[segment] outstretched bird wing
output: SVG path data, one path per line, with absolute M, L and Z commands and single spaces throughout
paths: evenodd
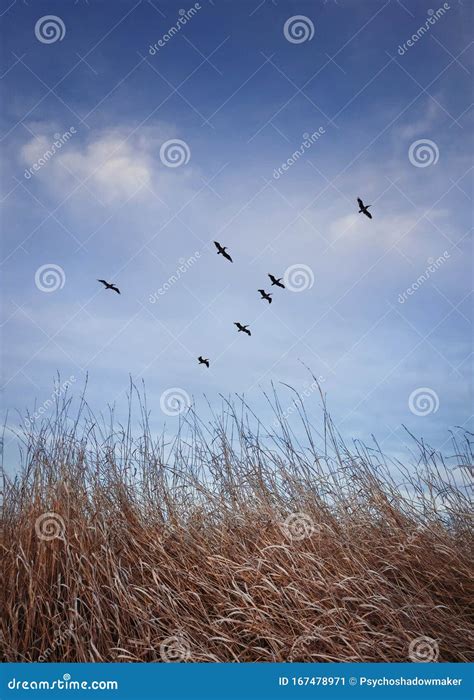
M 223 257 L 224 257 L 230 261 L 231 262 L 233 262 L 232 257 L 225 251 L 223 251 Z
M 363 213 L 370 219 L 372 219 L 372 215 L 369 211 L 365 210 Z
M 215 241 L 214 242 L 214 243 L 218 251 L 220 252 L 222 251 L 222 247 L 219 242 Z
M 111 287 L 110 288 L 114 290 L 112 291 L 118 292 L 116 293 L 120 294 L 120 292 L 119 288 L 115 285 L 111 285 Z
M 359 205 L 359 207 L 363 208 L 364 206 L 363 202 L 360 197 L 356 199 L 358 200 L 357 201 Z
M 105 280 L 101 279 L 96 280 L 98 281 L 104 285 L 107 286 L 108 283 Z

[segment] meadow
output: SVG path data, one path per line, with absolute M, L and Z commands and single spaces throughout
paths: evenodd
M 385 456 L 377 444 L 344 443 L 330 417 L 322 394 L 308 402 L 294 394 L 291 420 L 276 391 L 267 396 L 274 417 L 270 427 L 264 426 L 243 399 L 224 400 L 211 421 L 202 420 L 196 407 L 180 414 L 175 437 L 153 434 L 145 395 L 131 386 L 128 420 L 121 426 L 113 415 L 96 418 L 83 395 L 77 405 L 64 395 L 42 421 L 24 421 L 20 437 L 22 470 L 15 475 L 3 468 L 1 531 L 2 586 L 0 593 L 0 646 L 3 661 L 133 662 L 432 661 L 473 661 L 472 576 L 472 537 L 469 500 L 473 475 L 472 435 L 454 436 L 446 456 L 408 434 L 412 447 L 405 461 Z

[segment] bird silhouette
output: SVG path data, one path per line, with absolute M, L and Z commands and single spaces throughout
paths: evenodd
M 268 276 L 270 279 L 273 287 L 275 285 L 281 288 L 285 289 L 285 285 L 282 282 L 282 278 L 277 278 L 273 275 L 269 273 L 268 272 Z
M 205 365 L 208 369 L 210 365 L 209 360 L 210 359 L 204 358 L 201 356 L 199 356 L 198 359 L 199 364 L 202 364 Z
M 265 290 L 263 289 L 259 289 L 257 290 L 261 295 L 261 299 L 264 300 L 268 301 L 268 303 L 272 304 L 272 294 L 270 293 L 265 292 Z
M 251 333 L 249 329 L 248 330 L 248 325 L 244 325 L 239 322 L 234 322 L 234 326 L 235 324 L 238 329 L 238 332 L 243 332 L 247 334 L 249 336 L 251 336 Z
M 357 202 L 358 202 L 360 208 L 358 213 L 362 213 L 366 215 L 369 219 L 373 219 L 371 213 L 367 210 L 373 205 L 364 205 L 363 200 L 362 202 L 361 198 L 357 198 Z
M 108 283 L 107 281 L 102 279 L 98 279 L 97 281 L 98 281 L 104 285 L 105 287 L 105 289 L 110 289 L 114 291 L 119 294 L 120 294 L 120 291 L 116 285 L 112 283 Z
M 217 249 L 217 255 L 221 255 L 231 262 L 233 262 L 232 257 L 226 252 L 228 247 L 222 246 L 219 242 L 215 241 L 214 242 L 214 243 Z

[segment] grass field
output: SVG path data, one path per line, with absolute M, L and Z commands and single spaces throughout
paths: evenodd
M 145 398 L 139 399 L 139 417 L 130 410 L 128 423 L 121 427 L 108 420 L 96 421 L 83 398 L 73 416 L 70 399 L 60 399 L 47 420 L 24 429 L 22 439 L 22 471 L 14 480 L 3 475 L 1 626 L 2 659 L 8 661 L 409 661 L 473 661 L 472 558 L 469 506 L 473 459 L 469 433 L 449 447 L 449 460 L 413 438 L 413 450 L 404 464 L 386 458 L 378 448 L 343 444 L 323 404 L 321 432 L 312 426 L 304 403 L 295 397 L 292 429 L 276 393 L 268 397 L 275 415 L 271 431 L 264 427 L 243 401 L 226 402 L 210 424 L 202 422 L 194 409 L 182 414 L 175 440 L 152 436 Z

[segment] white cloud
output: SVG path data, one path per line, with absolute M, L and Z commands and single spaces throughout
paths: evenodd
M 67 149 L 64 153 L 59 155 L 59 162 L 81 180 L 87 179 L 90 187 L 98 188 L 100 197 L 108 201 L 130 196 L 142 185 L 150 185 L 153 178 L 153 167 L 149 157 L 145 151 L 132 142 L 125 142 L 119 137 L 113 134 L 105 134 L 81 150 Z
M 443 115 L 442 111 L 438 104 L 432 99 L 427 99 L 422 105 L 422 112 L 418 118 L 414 119 L 410 111 L 410 120 L 403 122 L 399 125 L 395 126 L 392 133 L 393 138 L 402 142 L 413 139 L 416 137 L 425 137 L 431 133 Z M 442 100 L 442 96 L 438 94 L 437 99 Z
M 141 198 L 152 196 L 148 188 L 153 188 L 160 196 L 171 191 L 171 182 L 178 176 L 162 164 L 159 157 L 159 147 L 170 135 L 170 128 L 162 125 L 158 125 L 147 129 L 141 129 L 139 133 L 130 133 L 131 129 L 122 127 L 106 129 L 89 139 L 77 130 L 52 156 L 47 157 L 46 163 L 33 175 L 43 182 L 45 186 L 59 192 L 68 191 L 79 182 L 83 182 L 96 193 L 98 198 L 105 203 L 116 203 L 133 196 L 139 189 Z M 55 138 L 53 129 L 44 125 L 37 126 L 36 135 L 20 148 L 20 161 L 28 169 L 52 149 Z M 189 184 L 192 166 L 188 165 L 177 175 Z

